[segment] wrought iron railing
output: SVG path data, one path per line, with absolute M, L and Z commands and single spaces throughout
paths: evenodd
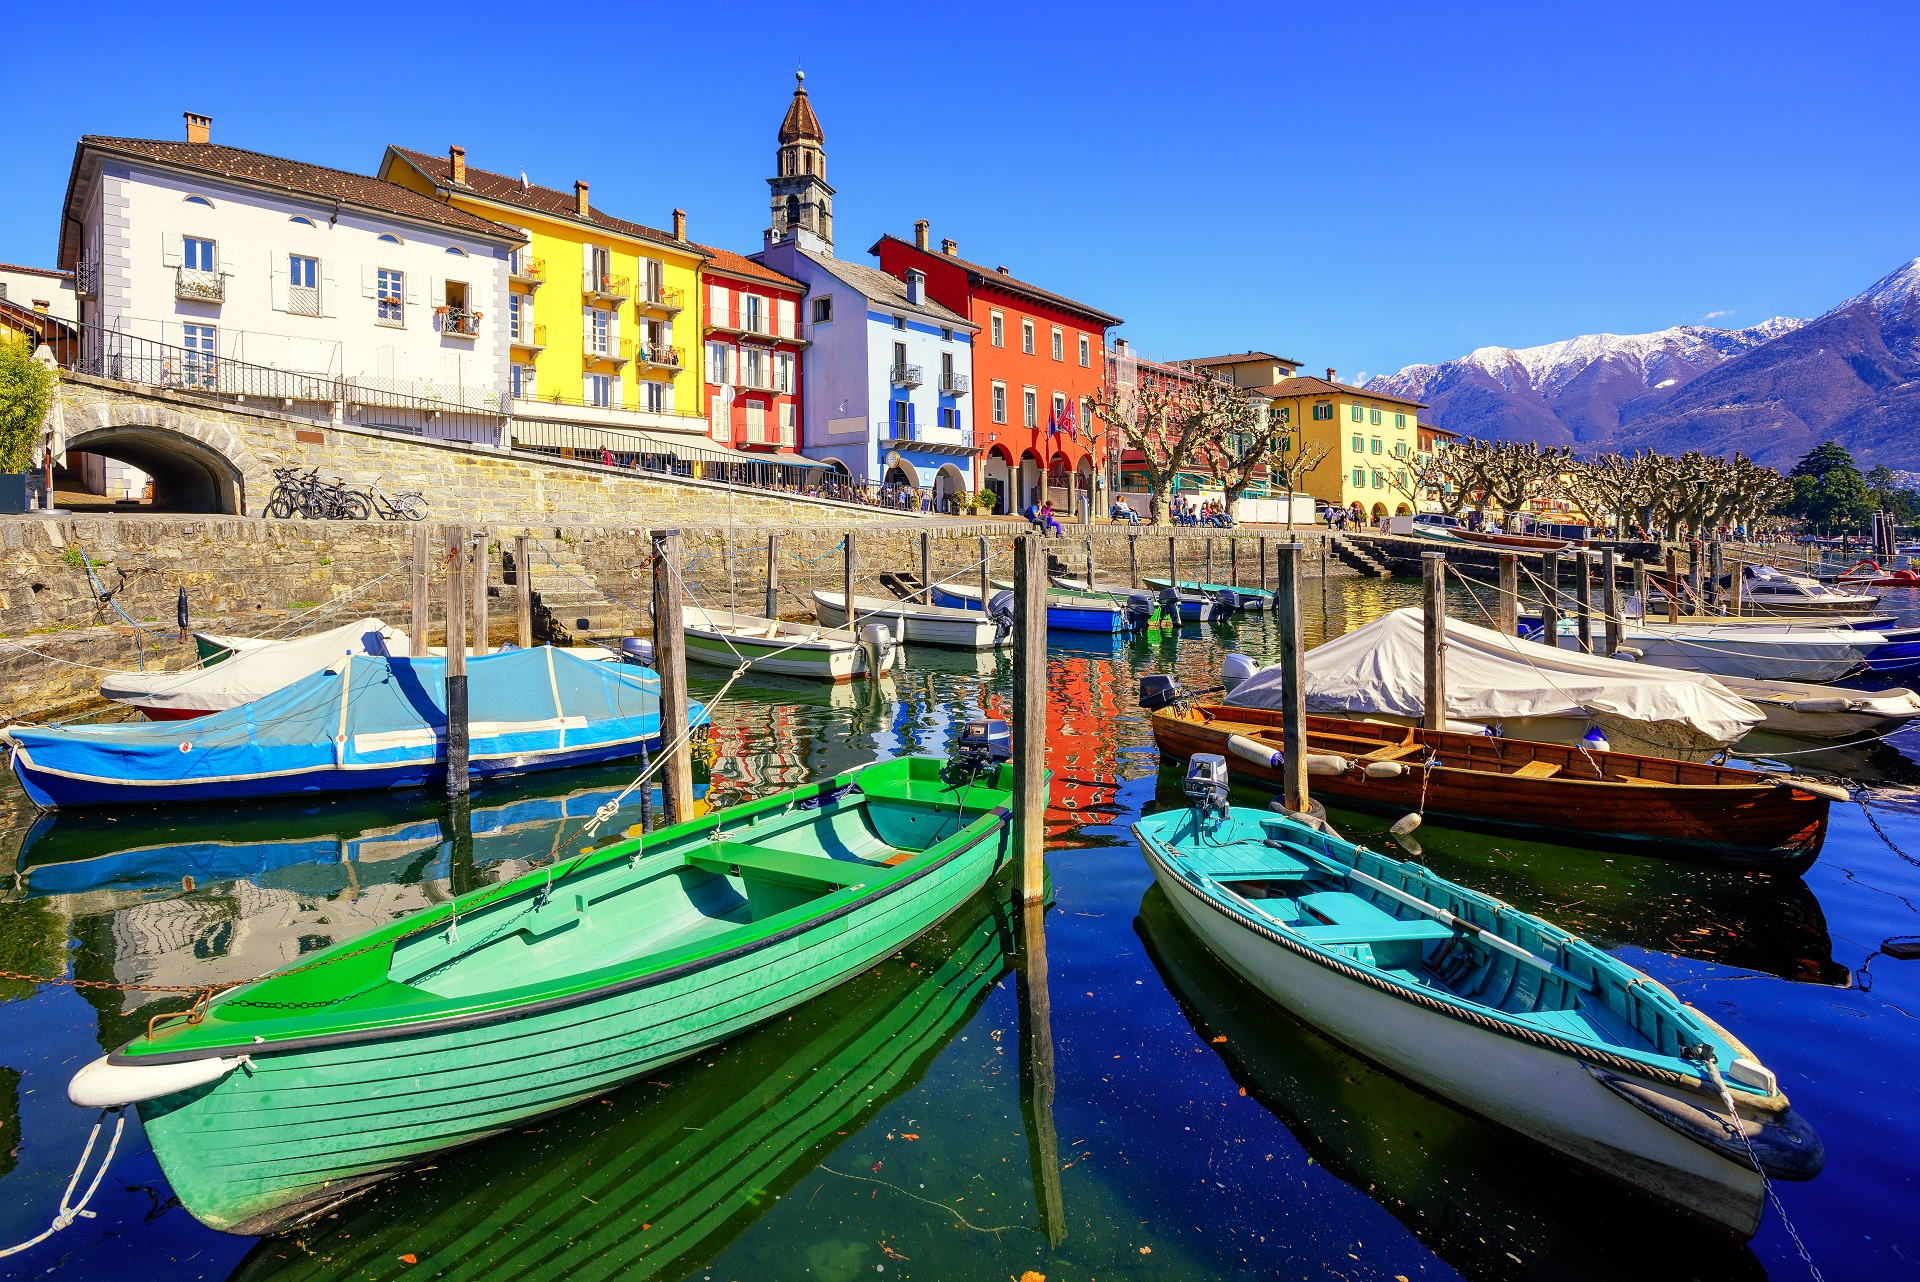
M 941 389 L 943 393 L 955 396 L 964 395 L 970 392 L 970 376 L 964 373 L 952 372 L 943 372 Z
M 543 349 L 546 345 L 546 326 L 541 324 L 529 325 L 523 323 L 518 325 L 509 342 L 515 346 L 537 350 Z
M 510 263 L 509 277 L 516 282 L 536 287 L 546 282 L 546 264 L 544 259 L 527 257 L 517 252 Z
M 683 307 L 683 290 L 677 287 L 656 286 L 650 282 L 643 282 L 641 300 L 645 305 L 667 311 L 680 311 Z
M 923 381 L 922 367 L 916 364 L 895 364 L 891 370 L 891 381 L 893 386 L 910 388 L 920 386 Z
M 437 311 L 441 333 L 470 337 L 477 335 L 483 313 L 473 310 L 449 307 Z
M 311 286 L 289 286 L 287 294 L 287 311 L 292 314 L 317 317 L 322 315 L 321 300 L 318 288 Z
M 622 337 L 598 336 L 589 329 L 584 336 L 583 353 L 589 360 L 605 361 L 624 364 L 633 358 L 633 339 Z
M 653 365 L 677 370 L 682 367 L 683 359 L 682 349 L 662 344 L 643 344 L 641 350 L 641 359 Z
M 583 272 L 583 292 L 594 297 L 618 301 L 624 301 L 632 296 L 632 281 L 628 276 L 609 274 L 588 269 Z
M 180 300 L 218 303 L 224 301 L 224 276 L 216 271 L 178 267 L 176 271 L 176 297 Z
M 658 473 L 708 482 L 801 494 L 816 494 L 846 477 L 831 467 L 806 460 L 748 460 L 701 444 L 708 438 L 689 433 L 687 441 L 663 440 L 660 434 L 540 420 L 516 419 L 513 424 L 514 449 L 624 469 Z
M 98 261 L 82 260 L 75 264 L 75 278 L 76 296 L 80 299 L 94 299 L 99 297 L 101 270 L 101 265 Z

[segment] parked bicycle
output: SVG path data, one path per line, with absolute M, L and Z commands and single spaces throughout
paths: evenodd
M 427 516 L 430 509 L 421 492 L 404 490 L 389 497 L 379 486 L 378 476 L 364 493 L 372 513 L 383 520 L 423 521 Z
M 297 515 L 306 519 L 369 520 L 372 509 L 368 496 L 345 486 L 340 477 L 328 482 L 321 482 L 317 468 L 302 473 L 298 468 L 275 468 L 276 487 L 268 502 L 268 515 L 284 519 Z

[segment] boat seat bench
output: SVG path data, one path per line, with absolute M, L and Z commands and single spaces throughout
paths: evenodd
M 690 865 L 704 870 L 726 874 L 735 868 L 766 880 L 810 890 L 825 890 L 853 884 L 860 879 L 856 872 L 860 865 L 847 861 L 738 842 L 721 841 L 711 843 L 696 851 L 688 851 L 685 857 Z

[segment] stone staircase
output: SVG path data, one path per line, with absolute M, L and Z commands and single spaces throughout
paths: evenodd
M 621 638 L 650 634 L 650 622 L 644 608 L 629 608 L 593 586 L 574 552 L 566 548 L 534 551 L 530 559 L 533 628 L 536 642 L 561 646 L 600 642 L 616 644 Z M 510 551 L 504 555 L 505 582 L 517 590 L 517 570 Z
M 1330 532 L 1326 536 L 1331 551 L 1338 559 L 1361 575 L 1379 577 L 1391 577 L 1391 571 L 1388 566 L 1365 548 L 1339 532 Z

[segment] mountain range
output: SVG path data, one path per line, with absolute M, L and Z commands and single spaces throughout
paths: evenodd
M 1593 334 L 1522 350 L 1489 346 L 1440 364 L 1416 365 L 1366 381 L 1367 388 L 1427 402 L 1430 421 L 1467 436 L 1573 446 L 1582 456 L 1611 451 L 1742 453 L 1784 471 L 1822 440 L 1837 439 L 1850 450 L 1863 468 L 1882 463 L 1897 469 L 1920 469 L 1920 262 L 1919 257 L 1813 321 L 1778 317 L 1744 329 L 1680 326 L 1644 335 Z

